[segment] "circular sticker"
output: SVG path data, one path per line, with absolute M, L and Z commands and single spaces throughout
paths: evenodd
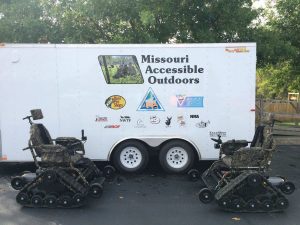
M 116 110 L 122 109 L 126 104 L 126 101 L 124 97 L 118 95 L 114 95 L 109 97 L 105 100 L 105 105 L 109 108 Z

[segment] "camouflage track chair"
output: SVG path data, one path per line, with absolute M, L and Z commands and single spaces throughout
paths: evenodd
M 268 121 L 268 125 L 257 127 L 252 143 L 244 140 L 232 140 L 222 143 L 221 139 L 211 139 L 216 142 L 215 147 L 220 149 L 220 153 L 219 160 L 213 163 L 210 168 L 205 171 L 202 175 L 202 179 L 206 187 L 200 190 L 199 195 L 199 199 L 204 203 L 209 203 L 215 199 L 221 209 L 228 211 L 241 212 L 273 212 L 285 210 L 289 204 L 288 200 L 284 194 L 292 194 L 296 188 L 293 183 L 280 176 L 271 177 L 266 174 L 271 162 L 272 155 L 275 150 L 275 145 L 272 130 L 274 124 L 274 120 L 271 115 Z M 246 146 L 250 143 L 250 147 Z
M 23 206 L 32 207 L 50 207 L 48 208 L 62 207 L 66 208 L 79 207 L 83 205 L 88 195 L 96 198 L 101 197 L 103 189 L 102 185 L 106 177 L 111 179 L 114 172 L 113 168 L 109 166 L 104 169 L 105 173 L 101 172 L 90 159 L 84 157 L 85 152 L 83 143 L 86 139 L 82 131 L 82 141 L 72 137 L 63 137 L 52 139 L 48 131 L 43 124 L 34 124 L 31 119 L 35 120 L 43 118 L 41 110 L 31 110 L 31 115 L 23 119 L 28 119 L 30 123 L 30 134 L 29 147 L 25 148 L 30 150 L 34 159 L 37 169 L 35 173 L 25 172 L 23 175 L 14 177 L 11 181 L 12 188 L 20 191 L 16 197 L 17 202 Z

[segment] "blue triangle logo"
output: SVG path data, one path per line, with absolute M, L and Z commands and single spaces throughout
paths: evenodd
M 165 111 L 163 107 L 152 89 L 153 88 L 149 88 L 146 94 L 138 108 L 137 111 Z

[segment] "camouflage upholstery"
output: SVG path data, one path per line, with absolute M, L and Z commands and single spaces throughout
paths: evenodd
M 33 149 L 38 157 L 40 157 L 42 162 L 48 165 L 59 164 L 69 163 L 76 158 L 76 160 L 83 156 L 75 157 L 70 156 L 76 154 L 74 150 L 82 148 L 82 144 L 80 141 L 74 138 L 63 138 L 59 139 L 61 144 L 66 144 L 66 147 L 60 144 L 54 143 L 46 127 L 42 124 L 32 124 L 30 128 L 30 144 Z M 77 144 L 72 145 L 73 149 L 68 149 L 68 145 L 65 143 L 70 143 L 70 142 Z M 78 141 L 81 143 L 79 145 Z M 69 140 L 68 142 L 65 140 Z
M 82 142 L 76 138 L 72 137 L 59 137 L 55 139 L 55 143 L 63 146 L 66 147 L 71 154 L 75 154 L 76 152 L 80 151 L 84 153 L 84 146 Z
M 235 154 L 234 153 L 234 152 L 243 147 L 246 147 L 248 144 L 249 143 L 245 140 L 229 140 L 227 141 L 223 143 L 222 142 L 221 148 L 220 150 L 222 154 L 229 155 Z
M 258 126 L 255 131 L 255 133 L 252 141 L 250 147 L 261 147 L 263 143 L 264 136 L 264 132 L 265 126 Z
M 225 164 L 231 167 L 255 167 L 260 166 L 260 162 L 263 160 L 264 156 L 262 149 L 263 148 L 257 147 L 246 148 L 248 147 L 244 148 L 242 148 L 235 152 L 231 157 L 227 156 L 223 161 Z
M 40 145 L 39 147 L 41 155 L 40 157 L 41 157 L 42 162 L 45 162 L 53 164 L 57 164 L 68 163 L 71 161 L 71 157 L 66 148 L 60 145 Z
M 273 151 L 274 153 L 275 147 L 275 143 L 273 140 L 273 136 L 271 132 L 271 128 L 267 125 L 264 129 L 264 137 L 263 142 L 261 147 L 243 147 L 233 153 L 233 155 L 228 155 L 222 158 L 222 161 L 228 166 L 233 168 L 246 167 L 258 167 L 265 168 L 269 166 L 271 162 Z
M 233 155 L 235 151 L 248 146 L 249 142 L 245 140 L 229 140 L 227 141 L 222 143 L 221 148 L 220 150 L 221 154 L 225 154 L 226 156 Z M 262 147 L 265 142 L 265 138 L 271 133 L 271 126 L 267 126 L 263 125 L 264 126 L 259 126 L 257 127 L 252 141 L 251 142 L 250 147 Z
M 53 142 L 50 135 L 48 131 L 43 124 L 32 124 L 30 128 L 30 140 L 31 144 L 34 148 L 37 155 L 37 156 L 41 157 L 41 146 L 44 145 L 53 145 Z

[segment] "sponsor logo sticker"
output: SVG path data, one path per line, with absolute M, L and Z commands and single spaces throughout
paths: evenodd
M 126 101 L 124 97 L 118 95 L 114 95 L 109 97 L 105 100 L 105 105 L 109 108 L 116 110 L 122 109 L 126 104 Z
M 105 126 L 103 127 L 105 128 L 120 128 L 120 125 L 107 125 Z
M 138 108 L 137 111 L 165 111 L 162 105 L 158 99 L 156 95 L 152 89 L 153 88 L 149 88 L 141 103 Z
M 172 117 L 167 117 L 167 118 L 165 122 L 166 127 L 170 127 L 171 125 Z
M 160 122 L 160 118 L 155 115 L 156 116 L 150 116 L 150 123 L 153 124 L 159 124 Z
M 183 108 L 190 107 L 200 107 L 200 108 L 204 107 L 203 105 L 203 101 L 204 97 L 202 96 L 189 96 L 181 95 L 177 95 L 177 107 Z
M 146 127 L 141 119 L 138 119 L 136 123 L 135 128 L 145 128 Z
M 182 127 L 186 125 L 186 123 L 184 119 L 184 116 L 183 115 L 179 115 L 178 117 L 177 115 L 177 120 L 178 124 Z
M 203 121 L 196 123 L 195 126 L 199 128 L 203 128 L 207 127 L 210 123 L 210 121 L 209 120 L 205 122 Z
M 120 116 L 120 122 L 128 122 L 126 123 L 131 122 L 131 117 L 129 116 Z
M 195 119 L 195 118 L 199 118 L 199 115 L 193 114 L 195 115 L 190 115 L 190 118 Z
M 108 120 L 108 118 L 106 117 L 101 117 L 97 115 L 95 121 L 96 122 L 107 122 Z
M 231 53 L 247 53 L 251 51 L 246 47 L 240 46 L 242 47 L 226 47 L 225 50 L 226 52 Z
M 210 137 L 218 137 L 220 135 L 222 137 L 226 137 L 227 135 L 227 133 L 222 131 L 210 131 L 209 133 Z

